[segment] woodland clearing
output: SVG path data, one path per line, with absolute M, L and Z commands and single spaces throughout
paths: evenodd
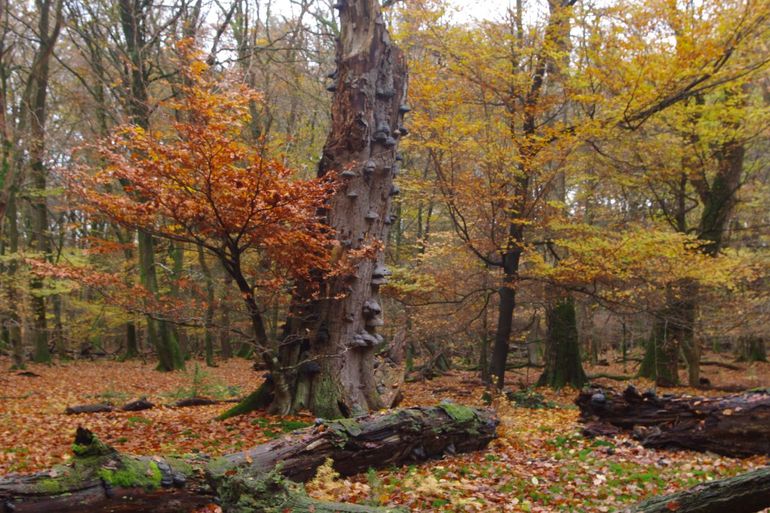
M 449 457 L 426 464 L 376 471 L 342 480 L 324 467 L 307 488 L 314 498 L 368 504 L 408 506 L 412 511 L 437 512 L 458 511 L 607 512 L 651 496 L 672 492 L 705 481 L 733 475 L 768 464 L 768 457 L 734 459 L 703 452 L 647 450 L 627 434 L 608 439 L 582 437 L 573 389 L 557 391 L 537 389 L 516 396 L 520 402 L 530 399 L 528 408 L 498 397 L 492 403 L 500 419 L 499 436 L 486 451 Z M 311 416 L 278 417 L 256 412 L 223 421 L 212 420 L 226 407 L 220 404 L 185 408 L 159 407 L 144 411 L 65 415 L 63 409 L 73 404 L 109 402 L 119 405 L 142 396 L 160 406 L 184 397 L 197 396 L 224 399 L 242 394 L 262 375 L 245 359 L 231 359 L 212 369 L 190 361 L 188 372 L 158 373 L 149 362 L 78 361 L 52 365 L 30 365 L 28 371 L 38 376 L 9 372 L 3 373 L 0 406 L 0 474 L 39 470 L 69 460 L 75 428 L 83 425 L 120 451 L 131 454 L 181 454 L 203 452 L 213 456 L 241 450 L 314 423 Z M 402 406 L 437 404 L 444 399 L 485 408 L 484 389 L 475 372 L 453 371 L 432 380 L 406 384 Z M 725 384 L 757 387 L 770 382 L 770 364 L 758 362 L 734 370 L 710 365 L 707 375 L 715 387 Z M 511 383 L 531 384 L 538 375 L 537 369 L 518 369 L 512 373 Z M 622 363 L 604 367 L 587 368 L 588 373 L 622 374 Z M 719 396 L 719 391 L 676 388 L 665 392 Z M 633 379 L 639 389 L 653 385 L 649 381 Z M 618 384 L 599 379 L 609 386 Z

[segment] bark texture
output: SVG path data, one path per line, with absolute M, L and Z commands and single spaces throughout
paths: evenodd
M 660 397 L 651 392 L 640 394 L 632 385 L 621 393 L 611 390 L 592 389 L 580 393 L 575 403 L 580 407 L 582 420 L 591 423 L 585 430 L 589 433 L 611 434 L 612 430 L 604 426 L 609 425 L 626 430 L 632 430 L 644 446 L 654 448 L 670 447 L 713 452 L 727 456 L 742 457 L 761 454 L 770 455 L 770 392 L 764 390 L 713 398 L 667 395 Z
M 433 408 L 408 408 L 385 414 L 323 423 L 243 452 L 212 459 L 200 455 L 188 459 L 122 455 L 101 443 L 85 430 L 79 429 L 74 448 L 76 456 L 72 463 L 30 476 L 8 475 L 0 479 L 0 503 L 18 513 L 52 511 L 85 511 L 96 512 L 119 511 L 187 511 L 187 507 L 211 503 L 216 496 L 220 498 L 226 511 L 284 511 L 289 504 L 293 511 L 396 511 L 386 508 L 324 504 L 310 499 L 283 478 L 298 482 L 309 480 L 328 457 L 334 461 L 334 468 L 341 474 L 347 476 L 375 468 L 420 461 L 444 455 L 483 449 L 495 436 L 497 421 L 491 413 L 453 404 L 443 404 Z
M 647 500 L 624 510 L 623 513 L 669 513 L 673 511 L 681 513 L 751 513 L 760 511 L 770 506 L 770 468 L 762 468 L 730 478 L 700 484 L 689 490 Z
M 559 389 L 569 385 L 577 389 L 581 388 L 588 380 L 582 366 L 577 328 L 575 307 L 573 298 L 569 296 L 564 298 L 554 305 L 548 307 L 546 313 L 547 325 L 545 369 L 538 382 L 538 386 L 548 386 Z
M 340 245 L 335 260 L 354 264 L 352 271 L 322 283 L 319 300 L 308 300 L 309 291 L 300 291 L 291 310 L 281 357 L 283 368 L 299 370 L 292 378 L 291 403 L 278 405 L 273 411 L 285 411 L 309 408 L 317 415 L 327 418 L 357 415 L 384 407 L 375 377 L 375 353 L 386 343 L 377 330 L 383 323 L 379 289 L 387 280 L 389 272 L 383 265 L 383 250 L 389 226 L 394 220 L 391 211 L 392 199 L 399 191 L 393 180 L 399 169 L 397 149 L 399 139 L 408 133 L 401 123 L 408 109 L 405 102 L 407 67 L 403 53 L 390 40 L 378 0 L 347 0 L 338 3 L 341 25 L 336 57 L 337 69 L 331 76 L 333 83 L 328 89 L 334 93 L 331 130 L 325 145 L 318 173 L 320 177 L 334 171 L 341 177 L 342 185 L 325 210 L 327 222 L 334 230 Z M 282 398 L 276 382 L 276 402 Z

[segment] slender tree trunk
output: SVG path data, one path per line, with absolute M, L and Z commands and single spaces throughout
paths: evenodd
M 61 8 L 61 1 L 49 0 L 38 4 L 38 33 L 40 41 L 30 74 L 31 99 L 29 144 L 28 148 L 32 185 L 37 193 L 31 203 L 31 216 L 32 234 L 30 248 L 47 260 L 50 256 L 50 242 L 48 232 L 48 215 L 46 197 L 47 170 L 45 164 L 45 146 L 49 73 L 49 65 L 62 23 Z M 33 315 L 34 362 L 50 362 L 51 357 L 48 345 L 48 334 L 46 300 L 42 292 L 43 279 L 35 277 L 30 281 L 31 295 L 31 308 Z
M 739 347 L 740 351 L 739 360 L 746 362 L 767 362 L 767 354 L 765 340 L 763 336 L 747 336 L 739 338 Z
M 504 380 L 514 313 L 516 293 L 514 286 L 514 281 L 518 272 L 519 252 L 514 252 L 506 256 L 510 261 L 510 265 L 504 268 L 504 282 L 499 291 L 498 321 L 490 363 L 490 373 L 495 382 L 495 386 L 501 390 L 504 386 Z
M 179 347 L 172 335 L 167 322 L 159 321 L 148 316 L 147 321 L 147 334 L 149 342 L 153 344 L 158 354 L 159 363 L 157 369 L 161 371 L 171 371 L 184 368 L 184 361 Z M 157 297 L 158 293 L 157 277 L 155 269 L 154 241 L 151 234 L 140 230 L 138 250 L 139 256 L 140 278 L 142 285 L 153 295 Z
M 207 302 L 204 320 L 204 342 L 206 362 L 208 366 L 215 366 L 213 341 L 214 335 L 213 331 L 214 305 L 215 297 L 214 284 L 211 272 L 205 258 L 205 254 L 201 245 L 197 247 L 199 264 L 206 283 L 206 298 Z
M 169 252 L 172 262 L 172 275 L 170 278 L 171 283 L 170 290 L 170 295 L 176 298 L 180 298 L 180 282 L 184 268 L 184 246 L 180 242 L 169 241 Z M 190 350 L 188 346 L 188 339 L 184 328 L 172 323 L 168 323 L 170 335 L 169 344 L 177 346 L 183 360 L 189 357 Z
M 224 359 L 232 358 L 233 354 L 232 344 L 230 339 L 231 335 L 230 330 L 230 291 L 232 287 L 232 278 L 227 274 L 224 279 L 224 284 L 220 306 L 221 317 L 219 334 L 221 357 Z
M 695 306 L 694 299 L 697 293 L 697 285 L 688 279 L 669 287 L 666 292 L 666 307 L 657 313 L 653 326 L 652 335 L 640 368 L 640 375 L 655 380 L 659 386 L 676 386 L 679 382 L 678 372 L 680 351 L 684 352 L 689 364 L 688 371 L 688 380 L 692 386 L 699 386 L 699 364 L 700 350 L 694 338 Z
M 8 221 L 9 252 L 12 256 L 7 268 L 8 282 L 6 292 L 8 300 L 8 324 L 10 343 L 12 349 L 13 367 L 19 369 L 25 368 L 25 355 L 21 327 L 23 323 L 18 310 L 19 294 L 14 282 L 19 263 L 14 259 L 18 254 L 19 233 L 18 228 L 18 217 L 15 191 L 12 190 L 8 200 L 6 211 L 6 217 Z
M 136 358 L 139 354 L 139 348 L 136 328 L 136 324 L 133 322 L 129 322 L 125 324 L 126 343 L 126 347 L 125 358 Z
M 150 125 L 150 108 L 147 87 L 149 73 L 146 62 L 148 48 L 146 31 L 151 3 L 141 2 L 133 0 L 119 0 L 118 5 L 121 30 L 125 40 L 125 51 L 130 61 L 125 78 L 129 85 L 129 93 L 127 99 L 128 109 L 132 122 L 146 130 Z M 158 353 L 158 370 L 169 371 L 184 368 L 184 361 L 178 342 L 173 336 L 173 330 L 165 320 L 157 320 L 147 316 L 147 339 Z M 156 297 L 159 293 L 157 275 L 155 265 L 155 238 L 150 234 L 139 229 L 138 236 L 138 247 L 141 284 Z

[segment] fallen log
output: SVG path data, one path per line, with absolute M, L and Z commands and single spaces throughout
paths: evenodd
M 65 409 L 65 414 L 69 415 L 120 411 L 135 412 L 154 408 L 157 406 L 144 398 L 130 402 L 119 408 L 112 405 L 104 403 L 88 404 L 70 406 Z M 187 407 L 204 406 L 239 402 L 242 399 L 229 399 L 219 400 L 202 397 L 192 397 L 183 399 L 165 406 L 172 408 L 180 408 Z
M 718 361 L 714 360 L 712 361 L 706 360 L 702 360 L 700 363 L 701 366 L 714 366 L 724 368 L 730 370 L 734 370 L 738 371 L 745 370 L 745 367 L 741 367 L 741 366 L 725 362 Z
M 311 478 L 326 459 L 332 459 L 335 470 L 345 476 L 387 466 L 422 461 L 444 455 L 483 449 L 495 436 L 497 421 L 491 412 L 452 404 L 443 404 L 432 408 L 407 408 L 388 413 L 357 418 L 317 422 L 315 426 L 239 453 L 213 458 L 202 455 L 182 458 L 124 455 L 105 445 L 85 429 L 79 428 L 73 448 L 75 455 L 71 463 L 29 476 L 8 475 L 0 479 L 0 505 L 5 505 L 5 510 L 21 513 L 90 511 L 95 513 L 120 511 L 143 512 L 168 511 L 187 511 L 218 500 L 227 512 L 270 511 L 277 503 L 293 512 L 351 511 L 374 512 L 397 511 L 393 509 L 321 503 L 308 498 L 301 487 L 288 481 L 303 482 Z
M 761 454 L 770 455 L 770 393 L 764 390 L 713 398 L 670 395 L 657 396 L 652 390 L 641 394 L 632 385 L 620 393 L 610 389 L 604 390 L 593 388 L 581 392 L 575 402 L 580 408 L 582 421 L 589 424 L 585 434 L 600 432 L 595 422 L 610 424 L 625 430 L 633 431 L 634 435 L 646 447 L 656 448 L 669 447 L 713 452 L 727 456 L 742 457 Z
M 726 512 L 735 513 L 754 513 L 770 507 L 770 468 L 766 467 L 733 477 L 700 484 L 691 489 L 664 496 L 652 498 L 625 509 L 622 513 L 722 513 Z
M 69 415 L 91 413 L 111 412 L 115 410 L 114 406 L 107 404 L 101 403 L 96 404 L 89 404 L 72 406 L 65 408 L 65 414 Z

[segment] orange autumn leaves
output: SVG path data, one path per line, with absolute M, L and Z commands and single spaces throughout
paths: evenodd
M 91 213 L 108 218 L 121 225 L 142 230 L 163 238 L 202 246 L 217 256 L 236 257 L 248 250 L 257 250 L 263 263 L 258 285 L 273 288 L 292 278 L 307 278 L 311 270 L 327 270 L 330 265 L 331 235 L 317 213 L 336 185 L 330 178 L 307 180 L 294 179 L 294 171 L 267 155 L 264 146 L 246 144 L 240 134 L 250 120 L 249 103 L 259 100 L 259 95 L 231 77 L 215 81 L 205 63 L 184 52 L 180 82 L 171 84 L 172 99 L 161 103 L 160 108 L 173 119 L 160 129 L 149 130 L 135 125 L 121 126 L 106 140 L 84 147 L 81 156 L 91 158 L 91 163 L 85 160 L 64 174 L 68 187 Z M 93 157 L 101 164 L 94 174 Z

